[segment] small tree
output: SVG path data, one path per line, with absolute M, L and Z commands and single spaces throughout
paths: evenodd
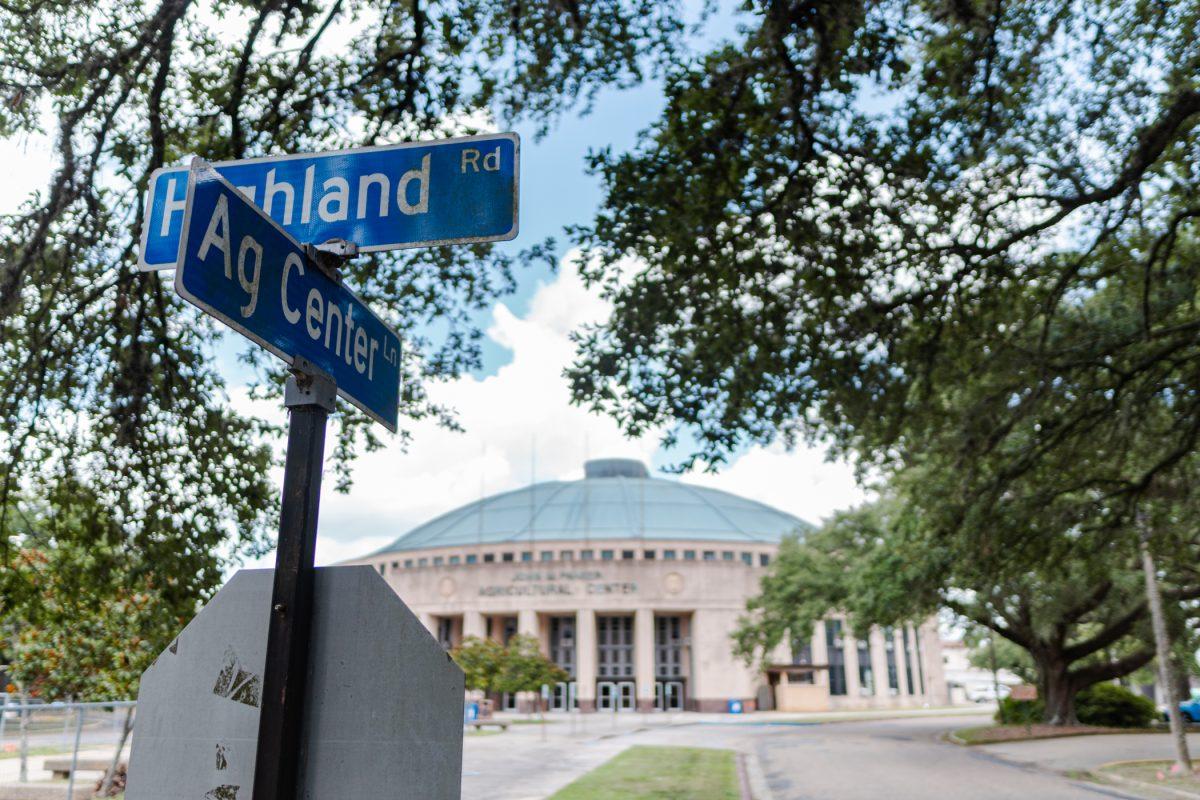
M 487 694 L 499 691 L 498 680 L 506 657 L 505 648 L 494 640 L 472 636 L 467 636 L 460 645 L 451 651 L 451 656 L 463 671 L 465 687 L 470 690 L 477 690 Z
M 569 676 L 564 670 L 541 654 L 539 641 L 532 636 L 518 635 L 511 639 L 505 651 L 505 656 L 498 680 L 499 690 L 512 693 L 524 691 L 538 692 L 542 686 L 549 685 L 568 680 Z

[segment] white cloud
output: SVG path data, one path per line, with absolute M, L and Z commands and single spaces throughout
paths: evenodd
M 394 444 L 360 457 L 354 466 L 354 485 L 349 495 L 336 494 L 328 480 L 322 497 L 318 562 L 329 563 L 376 551 L 420 523 L 478 498 L 529 484 L 530 480 L 579 479 L 586 457 L 631 457 L 649 463 L 659 448 L 656 434 L 639 440 L 626 440 L 614 421 L 571 405 L 568 387 L 562 373 L 575 354 L 568 334 L 584 323 L 603 319 L 608 305 L 584 285 L 569 254 L 555 279 L 538 287 L 524 316 L 518 316 L 503 304 L 496 305 L 488 336 L 513 353 L 512 360 L 490 377 L 466 377 L 431 387 L 432 400 L 455 408 L 466 433 L 446 431 L 427 421 L 413 426 L 414 440 L 407 454 Z M 774 505 L 812 522 L 863 500 L 848 465 L 826 463 L 820 449 L 752 448 L 719 473 L 688 475 L 683 480 L 732 492 Z M 234 403 L 245 413 L 265 414 L 280 420 L 276 404 L 247 402 L 244 392 L 233 392 Z
M 781 445 L 752 448 L 719 473 L 702 473 L 686 476 L 685 481 L 726 491 L 766 503 L 817 525 L 836 511 L 861 504 L 870 494 L 856 484 L 851 465 L 841 461 L 829 462 L 823 449 L 801 447 L 789 452 Z
M 0 163 L 4 164 L 3 173 L 5 187 L 0 196 L 0 215 L 12 214 L 18 211 L 21 205 L 35 192 L 45 193 L 57 162 L 54 150 L 52 137 L 49 133 L 40 132 L 18 135 L 11 138 L 0 138 Z M 41 116 L 43 131 L 56 131 L 58 122 L 47 106 L 41 110 Z

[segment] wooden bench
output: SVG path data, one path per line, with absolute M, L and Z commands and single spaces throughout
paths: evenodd
M 51 772 L 55 779 L 69 779 L 71 770 L 71 758 L 47 758 L 44 762 L 44 769 Z M 79 758 L 75 766 L 75 772 L 87 771 L 105 772 L 112 762 L 108 759 L 95 759 Z
M 509 723 L 505 721 L 495 720 L 475 720 L 469 724 L 477 730 L 480 730 L 489 725 L 498 727 L 503 731 L 507 730 Z

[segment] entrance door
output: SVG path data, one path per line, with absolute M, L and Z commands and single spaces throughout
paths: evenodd
M 662 711 L 682 711 L 684 706 L 684 681 L 656 681 L 656 709 Z
M 636 709 L 635 688 L 635 682 L 621 682 L 617 684 L 618 690 L 619 711 L 632 711 Z
M 616 710 L 616 706 L 617 684 L 610 681 L 602 681 L 597 684 L 597 709 L 600 711 L 609 711 Z
M 550 698 L 550 710 L 557 711 L 567 711 L 574 710 L 576 706 L 576 684 L 573 680 L 569 682 L 560 682 L 556 684 Z
M 597 709 L 601 711 L 631 711 L 636 708 L 635 689 L 635 683 L 631 681 L 602 681 L 597 684 Z

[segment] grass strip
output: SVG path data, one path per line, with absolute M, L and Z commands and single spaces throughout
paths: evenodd
M 553 795 L 550 800 L 664 800 L 739 800 L 740 795 L 734 751 L 703 748 L 636 746 L 628 749 Z

